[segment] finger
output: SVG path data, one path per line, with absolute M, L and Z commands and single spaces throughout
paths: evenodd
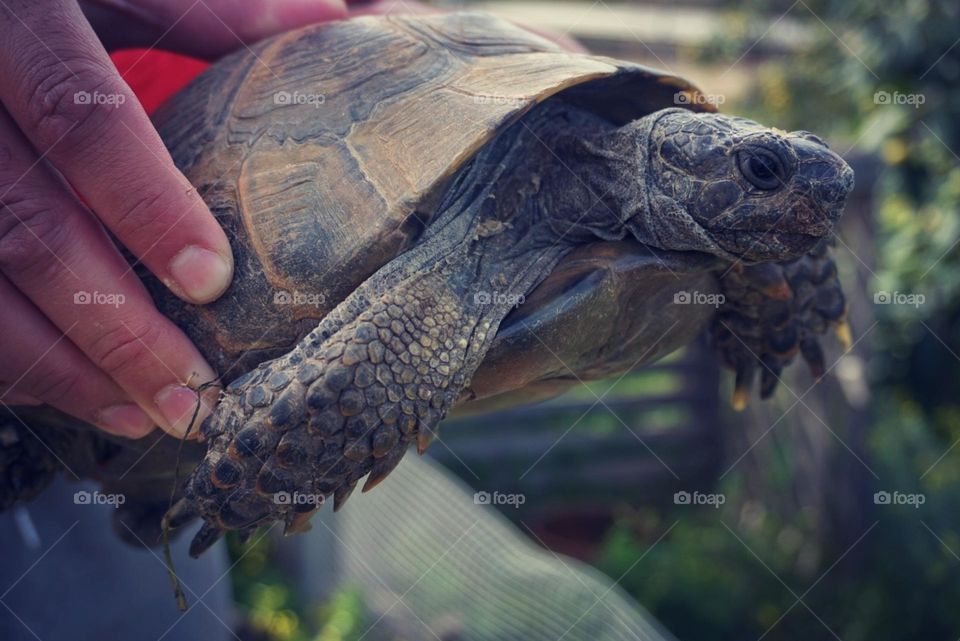
M 215 374 L 186 336 L 156 309 L 144 287 L 95 220 L 67 191 L 65 186 L 43 162 L 38 162 L 27 141 L 21 136 L 8 116 L 0 110 L 0 150 L 4 157 L 0 167 L 0 272 L 79 347 L 91 362 L 111 378 L 164 429 L 181 436 L 189 425 L 198 396 L 185 385 L 213 380 Z
M 33 144 L 66 178 L 108 228 L 176 294 L 193 302 L 209 302 L 225 291 L 232 273 L 232 258 L 228 241 L 201 198 L 176 168 L 151 123 L 130 90 L 117 73 L 79 8 L 67 0 L 32 1 L 8 0 L 0 9 L 0 31 L 5 37 L 0 49 L 0 99 Z
M 141 437 L 153 429 L 154 423 L 137 405 L 133 404 L 117 385 L 98 369 L 6 279 L 0 276 L 0 324 L 5 328 L 0 348 L 0 380 L 6 381 L 0 394 L 0 401 L 6 405 L 43 402 L 100 427 L 112 433 L 133 438 Z
M 0 402 L 9 405 L 34 406 L 43 404 L 43 401 L 37 398 L 13 389 L 9 384 L 0 383 Z
M 82 3 L 85 12 L 108 48 L 137 46 L 160 47 L 211 59 L 274 34 L 308 24 L 346 18 L 346 8 L 343 0 L 207 0 L 199 3 L 195 0 L 139 0 L 132 11 L 130 2 L 115 0 L 90 0 Z

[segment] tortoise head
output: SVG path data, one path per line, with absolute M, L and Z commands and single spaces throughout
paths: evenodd
M 657 114 L 650 126 L 647 166 L 651 198 L 661 200 L 657 209 L 667 206 L 685 220 L 678 233 L 691 233 L 732 256 L 752 261 L 785 260 L 804 254 L 830 233 L 841 214 L 847 197 L 853 186 L 853 172 L 842 158 L 830 150 L 824 142 L 809 132 L 785 132 L 765 127 L 747 119 L 716 114 L 696 113 L 682 109 L 667 109 Z

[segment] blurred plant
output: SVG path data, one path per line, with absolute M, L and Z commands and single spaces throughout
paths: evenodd
M 304 608 L 288 578 L 274 563 L 275 543 L 266 531 L 259 531 L 247 545 L 240 544 L 234 535 L 228 537 L 228 551 L 233 564 L 231 574 L 234 590 L 234 598 L 244 616 L 242 639 L 262 639 L 266 641 L 307 641 L 309 637 L 304 625 Z
M 923 505 L 875 505 L 877 524 L 850 550 L 822 549 L 814 534 L 816 514 L 803 512 L 787 520 L 772 506 L 747 499 L 742 476 L 733 472 L 719 489 L 728 499 L 722 508 L 680 506 L 664 515 L 653 515 L 645 509 L 622 517 L 609 535 L 598 566 L 612 576 L 620 576 L 643 557 L 619 583 L 655 615 L 678 639 L 742 640 L 758 638 L 787 641 L 833 638 L 825 625 L 845 641 L 901 641 L 905 639 L 955 639 L 960 632 L 960 613 L 953 604 L 960 602 L 960 533 L 952 516 L 960 512 L 960 468 L 941 459 L 945 448 L 916 405 L 891 399 L 879 401 L 876 423 L 870 437 L 871 464 L 888 490 L 923 495 Z M 954 420 L 954 438 L 960 437 L 960 425 Z M 668 534 L 650 547 L 672 525 Z
M 254 536 L 249 544 L 241 545 L 233 534 L 227 537 L 229 555 L 232 562 L 231 577 L 234 589 L 234 598 L 244 618 L 236 635 L 244 641 L 355 641 L 363 634 L 366 617 L 360 590 L 344 585 L 323 604 L 306 604 L 295 583 L 278 562 L 277 541 L 264 530 Z
M 365 616 L 361 592 L 357 589 L 345 588 L 335 593 L 328 603 L 323 605 L 318 609 L 319 629 L 314 641 L 355 641 L 363 635 Z

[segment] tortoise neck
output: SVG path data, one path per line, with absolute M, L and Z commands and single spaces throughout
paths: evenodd
M 659 114 L 652 114 L 620 127 L 576 132 L 577 161 L 576 172 L 588 199 L 592 201 L 589 218 L 601 223 L 592 225 L 591 231 L 605 240 L 618 240 L 630 235 L 644 244 L 660 247 L 662 243 L 656 222 L 657 208 L 663 209 L 665 203 L 660 199 L 656 182 L 650 172 L 650 155 L 651 131 Z
M 566 198 L 571 191 L 582 192 L 570 201 L 580 208 L 578 227 L 603 240 L 616 240 L 629 237 L 649 246 L 664 250 L 709 252 L 719 256 L 728 256 L 693 218 L 683 205 L 667 194 L 660 186 L 659 166 L 653 160 L 657 151 L 652 133 L 657 121 L 673 109 L 658 111 L 620 127 L 579 129 L 575 136 L 567 134 L 574 141 L 575 172 L 581 184 L 570 184 L 569 172 L 557 174 L 558 192 Z

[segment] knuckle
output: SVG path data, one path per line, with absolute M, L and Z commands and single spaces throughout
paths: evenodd
M 36 367 L 25 389 L 19 390 L 53 405 L 59 405 L 62 401 L 72 399 L 76 397 L 84 384 L 84 374 L 78 369 L 74 369 L 61 363 L 57 364 L 40 365 Z
M 123 207 L 118 217 L 111 221 L 111 229 L 120 236 L 126 238 L 135 235 L 154 240 L 169 231 L 169 225 L 165 219 L 164 214 L 172 210 L 169 201 L 168 194 L 150 189 L 138 195 Z M 132 194 L 142 190 L 131 189 Z
M 64 224 L 63 217 L 56 212 L 50 201 L 39 194 L 28 190 L 15 191 L 0 198 L 0 270 L 11 275 L 27 273 L 51 276 L 58 271 L 60 260 L 66 260 L 68 249 L 68 226 Z
M 162 330 L 159 324 L 149 322 L 144 319 L 135 323 L 121 322 L 111 330 L 107 331 L 90 346 L 89 355 L 96 365 L 109 374 L 114 377 L 125 372 L 141 370 L 145 367 L 164 367 L 161 363 L 155 361 Z
M 103 132 L 113 113 L 115 101 L 98 100 L 96 96 L 122 95 L 118 84 L 112 81 L 110 70 L 94 60 L 80 57 L 70 60 L 44 57 L 27 70 L 25 95 L 23 104 L 26 121 L 23 126 L 43 152 L 61 143 L 80 145 L 84 141 L 90 141 Z

